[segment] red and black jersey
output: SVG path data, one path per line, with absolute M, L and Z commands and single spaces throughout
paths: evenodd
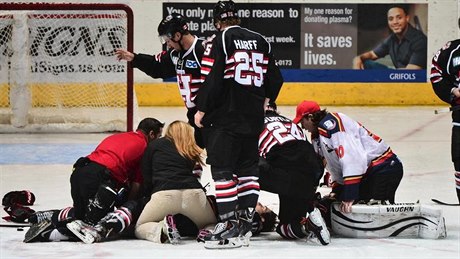
M 445 102 L 452 105 L 456 105 L 460 104 L 460 100 L 454 98 L 454 97 L 451 93 L 452 88 L 459 86 L 460 78 L 460 39 L 456 40 L 450 41 L 445 44 L 441 49 L 436 52 L 432 59 L 431 71 L 430 78 L 433 88 L 438 97 Z
M 323 173 L 323 169 L 311 143 L 307 140 L 305 135 L 301 128 L 289 119 L 273 111 L 267 111 L 264 120 L 264 128 L 259 137 L 259 155 L 265 159 L 271 167 L 284 169 L 290 174 L 294 173 L 307 174 L 313 176 L 315 187 L 318 183 L 319 179 Z M 296 180 L 301 181 L 302 177 Z
M 274 112 L 267 112 L 267 113 L 264 119 L 264 128 L 262 132 L 259 137 L 259 156 L 265 157 L 270 152 L 272 148 L 280 146 L 292 141 L 306 141 L 305 135 L 301 128 L 289 119 L 285 117 Z
M 91 154 L 86 156 L 92 161 L 104 166 L 110 171 L 113 178 L 122 185 L 127 183 L 134 182 L 141 184 L 143 180 L 140 167 L 140 163 L 145 150 L 147 146 L 147 138 L 140 130 L 135 132 L 130 132 L 120 133 L 109 136 L 103 140 Z
M 204 82 L 197 97 L 197 109 L 206 113 L 202 121 L 204 125 L 217 125 L 237 133 L 258 135 L 263 126 L 264 106 L 265 97 L 274 101 L 277 97 L 283 82 L 282 77 L 273 57 L 271 46 L 262 35 L 239 26 L 231 26 L 217 33 L 211 44 L 207 45 L 202 61 L 202 73 Z
M 194 43 L 192 45 L 188 50 L 180 52 L 170 48 L 168 51 L 164 51 L 154 56 L 145 54 L 136 54 L 131 64 L 153 78 L 169 78 L 175 76 L 177 76 L 178 87 L 185 105 L 189 109 L 195 108 L 195 100 L 196 94 L 202 83 L 201 76 L 201 60 L 204 52 L 203 39 L 195 37 Z

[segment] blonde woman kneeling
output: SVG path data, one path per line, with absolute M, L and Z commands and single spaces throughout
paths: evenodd
M 146 194 L 152 196 L 142 212 L 135 227 L 135 234 L 137 238 L 149 240 L 158 243 L 170 242 L 174 244 L 179 242 L 180 236 L 173 214 L 182 214 L 188 218 L 200 229 L 207 225 L 216 223 L 216 217 L 198 179 L 193 175 L 192 171 L 196 163 L 204 164 L 201 155 L 203 151 L 195 142 L 193 129 L 188 123 L 181 121 L 174 121 L 167 128 L 165 136 L 150 143 L 145 151 L 142 163 L 142 170 Z

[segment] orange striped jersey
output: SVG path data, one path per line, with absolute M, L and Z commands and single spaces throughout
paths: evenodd
M 393 154 L 389 146 L 379 137 L 368 130 L 361 124 L 342 113 L 328 113 L 319 124 L 319 137 L 312 140 L 315 150 L 326 162 L 326 168 L 331 174 L 332 181 L 344 186 L 344 192 L 348 188 L 357 188 L 362 178 L 370 167 L 380 164 Z

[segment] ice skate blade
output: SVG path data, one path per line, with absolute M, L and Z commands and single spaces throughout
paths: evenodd
M 66 226 L 71 232 L 77 236 L 80 240 L 86 244 L 91 244 L 95 242 L 95 240 L 94 236 L 93 236 L 88 233 L 84 233 L 82 232 L 83 226 L 74 221 L 73 222 L 67 223 Z
M 242 245 L 241 241 L 239 237 L 234 237 L 236 238 L 231 238 L 218 241 L 206 241 L 204 245 L 205 248 L 210 249 L 229 249 L 242 247 Z

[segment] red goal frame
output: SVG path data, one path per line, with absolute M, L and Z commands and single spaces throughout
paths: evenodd
M 121 10 L 127 13 L 127 50 L 133 53 L 133 35 L 134 17 L 132 9 L 128 5 L 122 4 L 111 4 L 97 3 L 93 4 L 81 3 L 0 3 L 0 10 L 71 10 Z M 133 131 L 133 122 L 134 104 L 133 99 L 134 95 L 133 78 L 133 68 L 127 65 L 127 131 Z

